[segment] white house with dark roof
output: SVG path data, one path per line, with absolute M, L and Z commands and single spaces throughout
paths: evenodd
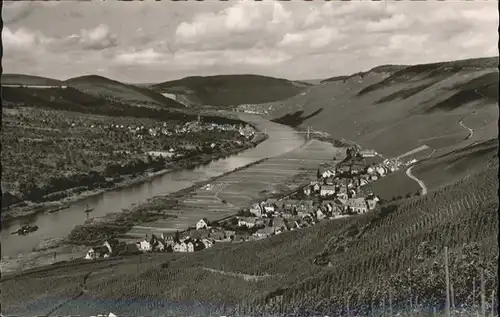
M 263 211 L 263 210 L 259 204 L 258 203 L 254 203 L 256 204 L 253 204 L 249 211 L 254 215 L 257 217 L 262 217 Z
M 246 227 L 251 228 L 255 226 L 257 218 L 255 217 L 243 217 L 238 219 L 238 226 L 241 227 Z
M 320 192 L 320 196 L 330 196 L 335 194 L 335 186 L 329 185 L 324 185 L 323 187 L 322 185 Z
M 203 218 L 199 220 L 196 225 L 196 230 L 205 229 L 207 229 L 209 227 L 209 223 L 207 218 Z
M 364 213 L 368 211 L 368 205 L 364 198 L 360 197 L 358 198 L 351 198 L 347 200 L 344 204 L 344 208 L 349 208 L 353 211 L 359 213 Z

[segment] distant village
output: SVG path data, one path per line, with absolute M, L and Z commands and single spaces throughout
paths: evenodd
M 404 162 L 398 159 L 386 159 L 378 163 L 367 163 L 367 159 L 378 156 L 377 152 L 370 150 L 358 151 L 354 149 L 348 149 L 348 158 L 334 167 L 318 167 L 316 179 L 300 187 L 292 193 L 279 198 L 256 202 L 249 208 L 241 210 L 238 215 L 219 221 L 210 222 L 207 218 L 200 219 L 193 228 L 172 236 L 154 235 L 127 247 L 128 253 L 157 252 L 195 252 L 210 248 L 219 243 L 239 243 L 262 239 L 288 231 L 293 231 L 312 226 L 320 222 L 362 214 L 376 209 L 380 201 L 376 194 L 364 189 L 364 186 L 404 167 L 413 164 L 415 160 Z M 85 258 L 90 260 L 114 255 L 118 253 L 123 253 L 124 244 L 115 244 L 120 251 L 115 250 L 110 243 L 106 242 L 104 246 L 90 249 Z

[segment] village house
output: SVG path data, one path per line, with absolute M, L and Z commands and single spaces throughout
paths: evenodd
M 90 260 L 94 260 L 100 258 L 106 258 L 110 256 L 112 254 L 113 250 L 111 246 L 107 240 L 102 246 L 98 246 L 96 247 L 90 248 L 85 257 L 85 259 Z
M 366 199 L 359 197 L 361 198 L 353 198 L 349 199 L 344 203 L 344 207 L 358 213 L 364 213 L 368 211 L 368 206 L 365 200 Z
M 273 228 L 274 226 L 275 230 L 279 230 L 283 231 L 287 230 L 287 226 L 286 222 L 283 218 L 279 217 L 277 217 L 273 219 Z
M 320 196 L 324 197 L 325 196 L 330 196 L 335 194 L 335 187 L 333 186 L 326 185 L 321 187 Z
M 144 252 L 148 252 L 152 251 L 152 247 L 150 241 L 147 240 L 147 238 L 139 242 L 137 242 L 137 245 L 138 249 Z
M 300 212 L 306 212 L 306 213 L 311 211 L 313 207 L 313 201 L 311 200 L 302 200 L 297 204 L 296 209 L 297 213 Z
M 275 208 L 274 204 L 269 203 L 265 203 L 264 206 L 264 211 L 267 213 L 273 213 L 275 212 Z
M 274 228 L 272 227 L 265 227 L 263 228 L 258 230 L 252 235 L 259 238 L 263 238 L 274 234 L 275 232 Z
M 378 167 L 376 170 L 377 174 L 382 177 L 385 175 L 386 175 L 386 171 L 384 167 Z
M 322 220 L 326 218 L 326 216 L 321 209 L 322 208 L 318 208 L 316 211 L 316 217 L 318 220 Z
M 375 209 L 377 204 L 377 201 L 376 201 L 372 199 L 368 199 L 366 200 L 368 207 L 368 209 L 371 210 Z
M 253 228 L 256 224 L 255 225 L 256 219 L 255 217 L 243 217 L 238 219 L 238 226 L 241 227 Z
M 355 197 L 357 193 L 355 189 L 349 189 L 348 192 L 348 196 L 352 198 L 353 197 Z
M 204 238 L 206 239 L 202 239 L 202 243 L 204 244 L 205 248 L 210 248 L 214 245 L 215 241 L 210 239 Z
M 173 247 L 174 252 L 187 252 L 187 246 L 185 242 L 177 242 Z
M 329 177 L 335 176 L 335 172 L 334 172 L 330 170 L 327 170 L 322 173 L 322 177 L 326 179 L 327 178 L 331 178 Z
M 258 203 L 254 203 L 250 209 L 250 213 L 251 213 L 257 217 L 262 217 L 263 213 L 263 209 L 261 207 Z
M 152 237 L 149 242 L 151 246 L 151 251 L 156 252 L 164 252 L 165 250 L 165 244 L 163 240 L 162 239 L 158 239 L 155 235 L 152 235 Z
M 306 186 L 303 191 L 306 196 L 310 196 L 311 194 L 311 188 L 308 186 Z
M 317 184 L 314 184 L 312 188 L 315 193 L 320 192 L 321 188 L 321 185 L 319 183 L 315 183 Z
M 364 157 L 375 157 L 377 155 L 377 151 L 376 153 L 375 151 L 370 149 L 365 149 L 367 150 L 363 150 L 359 153 Z
M 325 180 L 326 185 L 330 185 L 331 186 L 335 184 L 334 179 L 330 177 L 326 179 Z
M 196 229 L 198 230 L 203 229 L 207 229 L 209 227 L 209 223 L 207 219 L 208 218 L 202 218 L 201 221 L 200 219 L 196 225 Z
M 195 245 L 193 241 L 190 241 L 186 243 L 187 252 L 194 252 L 195 250 Z

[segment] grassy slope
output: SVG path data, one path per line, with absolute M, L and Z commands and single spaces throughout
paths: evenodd
M 42 77 L 29 75 L 19 74 L 2 74 L 1 79 L 2 84 L 17 85 L 37 85 L 41 86 L 50 85 L 50 86 L 63 85 L 63 82 L 58 80 Z
M 23 307 L 48 298 L 38 285 L 51 285 L 51 294 L 58 294 L 60 300 L 73 296 L 78 284 L 82 282 L 82 273 L 93 271 L 86 283 L 87 294 L 59 310 L 58 314 L 89 313 L 97 308 L 117 313 L 133 315 L 139 313 L 138 304 L 145 300 L 152 300 L 149 312 L 166 305 L 170 310 L 179 302 L 176 314 L 193 312 L 192 304 L 195 299 L 206 308 L 210 305 L 220 305 L 224 299 L 227 308 L 235 304 L 251 303 L 255 310 L 270 312 L 278 307 L 268 304 L 283 295 L 281 309 L 287 313 L 298 307 L 315 309 L 327 313 L 343 308 L 349 295 L 351 309 L 359 309 L 373 298 L 375 303 L 380 303 L 391 286 L 394 305 L 408 301 L 409 295 L 406 285 L 410 284 L 420 303 L 442 302 L 444 289 L 441 252 L 429 255 L 421 262 L 415 260 L 423 242 L 440 251 L 446 245 L 451 249 L 452 281 L 455 285 L 456 303 L 465 303 L 472 288 L 472 277 L 477 276 L 477 266 L 470 272 L 465 272 L 459 256 L 464 243 L 480 243 L 479 255 L 474 259 L 486 261 L 488 295 L 494 287 L 492 283 L 497 277 L 494 257 L 498 248 L 497 179 L 498 165 L 474 173 L 465 181 L 455 182 L 425 197 L 416 197 L 398 202 L 394 207 L 352 218 L 324 222 L 314 227 L 287 233 L 260 241 L 234 245 L 219 245 L 212 249 L 192 254 L 170 254 L 114 261 L 87 264 L 77 268 L 58 268 L 2 282 L 2 302 L 6 313 L 24 312 Z M 332 263 L 331 267 L 314 265 L 312 261 L 320 253 Z M 262 276 L 260 281 L 245 280 L 242 276 L 228 276 L 229 272 Z M 405 275 L 410 266 L 413 282 Z M 208 272 L 204 268 L 216 269 L 221 272 Z M 435 260 L 438 264 L 437 271 L 432 268 Z M 59 282 L 61 275 L 65 276 L 64 282 Z
M 129 103 L 144 103 L 165 106 L 169 108 L 183 108 L 184 106 L 175 101 L 149 89 L 148 88 L 126 84 L 103 77 L 95 75 L 89 75 L 69 79 L 65 81 L 68 85 L 88 94 L 98 97 L 111 98 L 120 100 Z
M 280 100 L 288 98 L 298 94 L 304 90 L 310 84 L 290 81 L 283 79 L 254 75 L 220 75 L 218 76 L 196 77 L 188 77 L 178 80 L 161 83 L 151 86 L 153 90 L 164 93 L 173 93 L 185 96 L 193 102 L 202 105 L 210 105 L 218 107 L 225 107 L 243 104 L 256 104 Z
M 458 124 L 458 120 L 471 123 L 467 126 L 476 129 L 481 129 L 495 122 L 498 117 L 497 103 L 498 97 L 497 90 L 492 88 L 498 86 L 497 58 L 490 58 L 403 67 L 379 67 L 366 73 L 353 75 L 344 80 L 325 81 L 322 85 L 312 86 L 306 93 L 275 104 L 270 117 L 277 118 L 303 111 L 300 117 L 286 123 L 300 127 L 312 126 L 313 129 L 327 132 L 336 137 L 352 140 L 367 148 L 373 148 L 387 157 L 396 156 L 424 144 L 436 150 L 454 145 L 466 138 L 469 132 Z M 484 133 L 479 141 L 484 141 L 497 136 L 497 129 L 488 129 L 488 133 Z M 306 119 L 302 119 L 320 110 L 318 114 Z M 474 117 L 482 119 L 477 121 Z

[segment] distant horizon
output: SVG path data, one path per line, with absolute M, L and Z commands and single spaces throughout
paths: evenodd
M 398 64 L 392 63 L 377 65 L 365 70 L 361 70 L 348 74 L 334 74 L 331 76 L 318 78 L 298 79 L 283 78 L 253 73 L 232 73 L 224 74 L 202 75 L 194 75 L 154 82 L 142 81 L 133 82 L 127 81 L 122 81 L 114 78 L 101 75 L 94 73 L 78 75 L 63 79 L 34 74 L 22 73 L 2 73 L 2 76 L 7 75 L 21 75 L 56 80 L 64 82 L 71 79 L 88 76 L 97 76 L 120 82 L 125 84 L 140 85 L 150 85 L 179 80 L 191 77 L 205 77 L 224 76 L 241 75 L 239 76 L 252 75 L 294 81 L 316 81 L 334 77 L 349 76 L 363 72 L 368 72 L 375 68 L 383 66 L 410 66 L 430 64 L 439 63 L 443 63 L 467 60 L 481 59 L 500 58 L 499 54 L 494 56 L 476 57 L 462 59 L 438 61 L 426 63 L 414 64 Z
M 410 65 L 471 58 L 486 55 L 498 55 L 498 3 L 493 1 L 475 2 L 377 2 L 367 1 L 289 2 L 264 0 L 259 2 L 248 1 L 166 2 L 136 1 L 132 2 L 32 1 L 4 2 L 2 14 L 4 24 L 2 34 L 4 51 L 3 66 L 5 73 L 28 73 L 63 80 L 77 74 L 91 73 L 124 82 L 136 83 L 169 81 L 185 77 L 236 74 L 252 74 L 292 80 L 318 79 L 351 74 L 386 64 Z

